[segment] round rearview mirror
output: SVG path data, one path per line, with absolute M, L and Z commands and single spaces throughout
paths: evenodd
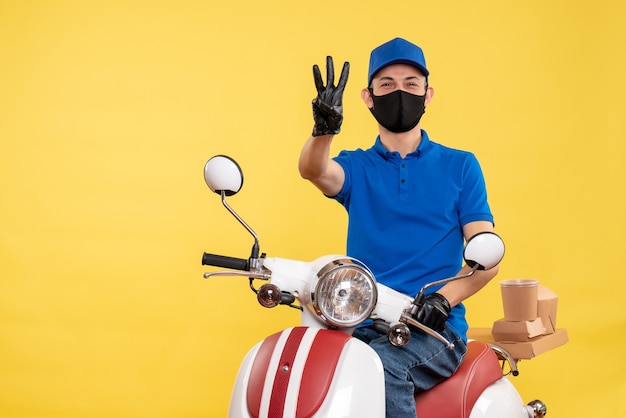
M 478 270 L 488 270 L 499 264 L 503 258 L 505 249 L 503 240 L 496 234 L 492 232 L 483 232 L 475 235 L 469 239 L 464 250 L 464 258 L 468 266 L 473 267 L 478 265 Z
M 217 155 L 208 160 L 204 168 L 204 174 L 205 182 L 212 191 L 218 194 L 224 192 L 226 196 L 231 196 L 237 193 L 241 188 L 243 184 L 243 173 L 240 167 L 235 160 L 227 156 L 221 155 Z

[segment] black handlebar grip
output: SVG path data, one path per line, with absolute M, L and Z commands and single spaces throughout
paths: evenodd
M 249 263 L 247 259 L 243 259 L 219 255 L 214 254 L 204 253 L 202 259 L 202 265 L 206 265 L 238 270 L 245 271 L 249 270 Z

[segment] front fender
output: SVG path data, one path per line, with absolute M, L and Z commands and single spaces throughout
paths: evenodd
M 293 418 L 303 416 L 331 418 L 362 417 L 384 417 L 384 377 L 382 365 L 376 353 L 366 344 L 342 332 L 301 327 L 287 329 L 269 337 L 252 348 L 241 365 L 231 397 L 229 412 L 230 418 L 273 417 Z

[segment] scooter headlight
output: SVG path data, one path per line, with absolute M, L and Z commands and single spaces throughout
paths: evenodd
M 313 307 L 318 315 L 328 324 L 337 328 L 347 328 L 356 326 L 368 318 L 376 305 L 377 299 L 377 290 L 373 274 L 362 264 L 353 258 L 339 258 L 325 265 L 318 273 L 318 279 L 312 298 Z

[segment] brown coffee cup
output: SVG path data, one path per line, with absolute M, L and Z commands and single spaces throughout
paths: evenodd
M 508 321 L 530 321 L 537 319 L 537 311 L 538 289 L 539 281 L 535 279 L 511 279 L 500 282 L 504 314 L 504 319 Z

